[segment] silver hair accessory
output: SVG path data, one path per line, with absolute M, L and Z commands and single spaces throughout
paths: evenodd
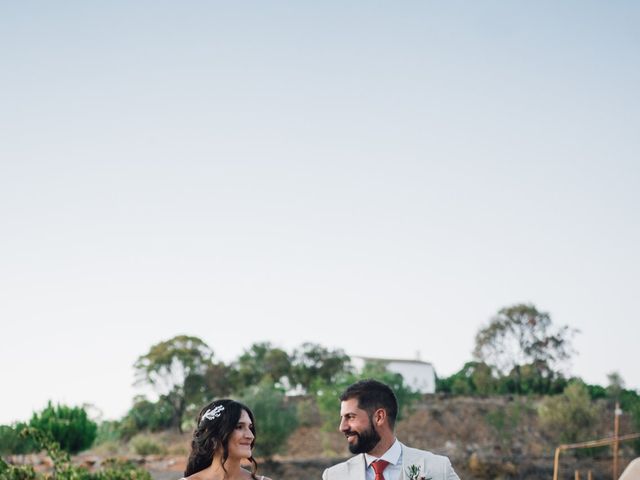
M 201 424 L 205 419 L 209 420 L 212 420 L 216 418 L 221 416 L 225 408 L 223 405 L 219 405 L 211 409 L 207 409 L 207 411 L 203 414 L 201 419 L 200 422 Z

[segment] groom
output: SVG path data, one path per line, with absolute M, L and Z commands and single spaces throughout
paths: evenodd
M 448 458 L 425 451 L 408 447 L 396 440 L 394 429 L 398 409 L 397 400 L 391 388 L 385 384 L 375 380 L 361 380 L 348 387 L 341 396 L 340 423 L 339 429 L 347 438 L 349 450 L 356 455 L 348 460 L 326 469 L 321 477 L 325 480 L 459 480 Z

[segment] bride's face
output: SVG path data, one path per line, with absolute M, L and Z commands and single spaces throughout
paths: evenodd
M 251 446 L 255 437 L 251 430 L 252 424 L 251 420 L 247 412 L 243 410 L 239 420 L 228 440 L 228 446 L 229 458 L 239 458 L 237 459 L 250 458 L 252 455 L 252 450 Z

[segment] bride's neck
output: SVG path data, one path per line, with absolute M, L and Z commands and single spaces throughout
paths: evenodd
M 206 469 L 202 473 L 202 478 L 208 480 L 237 480 L 245 478 L 242 474 L 241 463 L 240 459 L 227 459 L 223 468 L 222 461 L 217 458 L 215 458 L 211 466 Z

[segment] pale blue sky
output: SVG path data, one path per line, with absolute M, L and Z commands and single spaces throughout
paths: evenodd
M 0 6 L 0 260 L 1 376 L 16 394 L 0 399 L 0 423 L 27 418 L 50 399 L 73 404 L 94 403 L 110 418 L 124 414 L 134 396 L 132 363 L 154 343 L 184 332 L 207 340 L 220 360 L 231 361 L 254 342 L 269 341 L 290 351 L 308 340 L 352 354 L 413 358 L 418 351 L 442 375 L 452 374 L 471 358 L 475 332 L 502 306 L 528 301 L 551 314 L 554 322 L 580 329 L 570 373 L 604 385 L 607 373 L 618 370 L 631 388 L 640 388 L 637 347 L 640 331 L 635 302 L 639 298 L 640 102 L 640 5 L 634 2 L 236 2 L 3 2 Z

